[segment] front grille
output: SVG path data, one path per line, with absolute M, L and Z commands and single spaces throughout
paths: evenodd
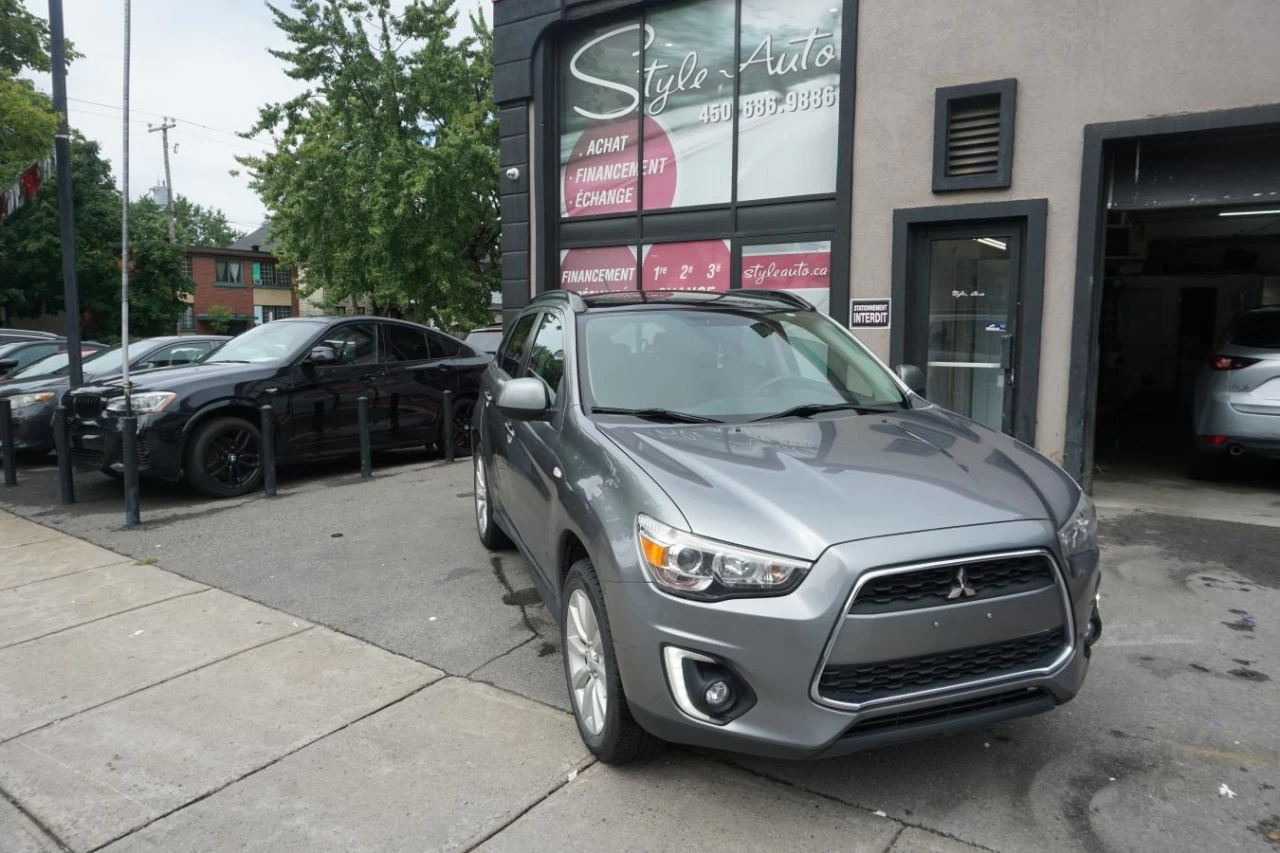
M 104 455 L 101 451 L 88 449 L 76 448 L 71 448 L 71 459 L 73 464 L 79 467 L 98 469 L 102 468 L 105 464 L 105 459 Z
M 837 701 L 858 703 L 903 692 L 947 685 L 983 675 L 999 673 L 1046 663 L 1056 657 L 1064 645 L 1065 632 L 1062 626 L 1009 641 L 914 658 L 864 664 L 832 665 L 824 668 L 819 683 L 819 692 L 825 698 Z
M 104 399 L 101 395 L 89 394 L 77 394 L 72 396 L 72 413 L 74 417 L 86 420 L 97 419 L 104 409 Z
M 842 737 L 853 738 L 891 729 L 924 725 L 945 720 L 955 720 L 998 708 L 1013 708 L 1043 703 L 1050 696 L 1043 689 L 1020 688 L 995 694 L 916 709 L 886 714 L 863 720 L 850 727 Z
M 1051 560 L 1044 554 L 1030 554 L 961 562 L 879 576 L 867 581 L 859 590 L 849 609 L 850 614 L 896 612 L 999 597 L 1041 589 L 1054 584 L 1055 578 Z M 973 596 L 961 593 L 952 598 L 947 597 L 959 591 L 958 576 L 962 569 L 965 574 L 965 587 L 973 591 Z

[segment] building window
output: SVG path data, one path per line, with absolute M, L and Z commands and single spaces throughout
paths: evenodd
M 977 189 L 1008 188 L 1011 184 L 1016 93 L 1016 79 L 1004 79 L 995 81 L 936 89 L 935 101 L 933 192 L 940 192 Z
M 192 269 L 192 261 L 190 257 L 185 255 L 182 259 L 182 273 L 184 278 L 189 280 L 193 278 Z
M 334 315 L 338 316 L 342 316 L 346 315 L 347 311 L 346 306 L 338 305 L 332 307 L 331 312 Z
M 271 262 L 254 262 L 254 282 L 255 286 L 273 287 L 277 285 L 277 272 L 275 264 Z
M 806 242 L 825 245 L 824 287 L 829 287 L 831 245 L 836 231 L 838 177 L 841 142 L 851 131 L 840 115 L 850 99 L 841 96 L 845 26 L 842 0 L 687 0 L 570 32 L 560 45 L 557 74 L 559 171 L 558 270 L 548 270 L 559 287 L 586 293 L 638 289 L 727 290 L 745 286 L 740 258 L 756 235 L 801 232 Z
M 243 286 L 242 273 L 242 264 L 237 261 L 215 260 L 215 283 L 229 286 Z
M 181 313 L 178 324 L 178 330 L 182 332 L 189 332 L 195 330 L 195 322 L 194 307 L 189 304 L 184 306 Z
M 277 320 L 289 318 L 293 315 L 291 306 L 255 306 L 255 322 L 259 325 Z

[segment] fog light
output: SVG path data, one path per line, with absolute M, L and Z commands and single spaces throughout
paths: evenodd
M 680 711 L 693 719 L 716 725 L 723 725 L 741 716 L 754 706 L 756 698 L 750 687 L 724 662 L 710 656 L 672 646 L 665 646 L 663 650 L 663 662 L 672 697 Z
M 718 709 L 729 704 L 731 697 L 731 690 L 729 686 L 725 681 L 720 680 L 712 683 L 706 690 L 705 697 L 707 704 L 714 709 Z

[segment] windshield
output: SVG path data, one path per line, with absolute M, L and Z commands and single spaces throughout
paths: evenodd
M 11 375 L 14 380 L 20 378 L 27 379 L 48 376 L 65 376 L 69 374 L 69 356 L 67 352 L 61 352 L 44 358 Z M 85 375 L 98 375 L 119 369 L 120 361 L 118 353 L 120 346 L 110 348 L 82 356 L 82 363 Z
M 831 320 L 815 312 L 768 312 L 701 309 L 681 309 L 666 311 L 633 311 L 585 316 L 581 323 L 582 381 L 591 407 L 625 410 L 664 410 L 726 421 L 754 420 L 809 406 L 900 407 L 906 404 L 900 388 L 874 358 Z
M 320 330 L 320 324 L 312 322 L 270 322 L 253 328 L 232 339 L 204 360 L 206 363 L 221 362 L 266 362 L 290 360 L 300 354 L 303 348 Z
M 1230 336 L 1230 342 L 1236 346 L 1273 349 L 1280 349 L 1280 311 L 1265 311 L 1243 315 Z
M 499 329 L 492 330 L 474 331 L 465 338 L 465 343 L 477 350 L 489 354 L 495 354 L 501 343 L 503 332 Z

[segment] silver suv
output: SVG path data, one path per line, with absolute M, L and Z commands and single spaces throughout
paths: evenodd
M 1085 678 L 1090 647 L 1100 633 L 1096 523 L 1091 502 L 1065 472 L 1024 444 L 929 403 L 910 388 L 923 377 L 915 367 L 891 372 L 844 329 L 793 295 L 736 289 L 727 293 L 544 294 L 513 321 L 484 383 L 474 422 L 475 509 L 480 540 L 492 550 L 516 543 L 543 598 L 559 620 L 568 688 L 582 740 L 602 761 L 620 763 L 649 754 L 662 740 L 782 757 L 830 756 L 1048 710 L 1074 697 Z
M 1267 306 L 1246 311 L 1234 319 L 1198 376 L 1195 397 L 1195 426 L 1198 451 L 1193 474 L 1213 475 L 1226 455 L 1239 456 L 1248 453 L 1280 458 L 1280 306 Z

